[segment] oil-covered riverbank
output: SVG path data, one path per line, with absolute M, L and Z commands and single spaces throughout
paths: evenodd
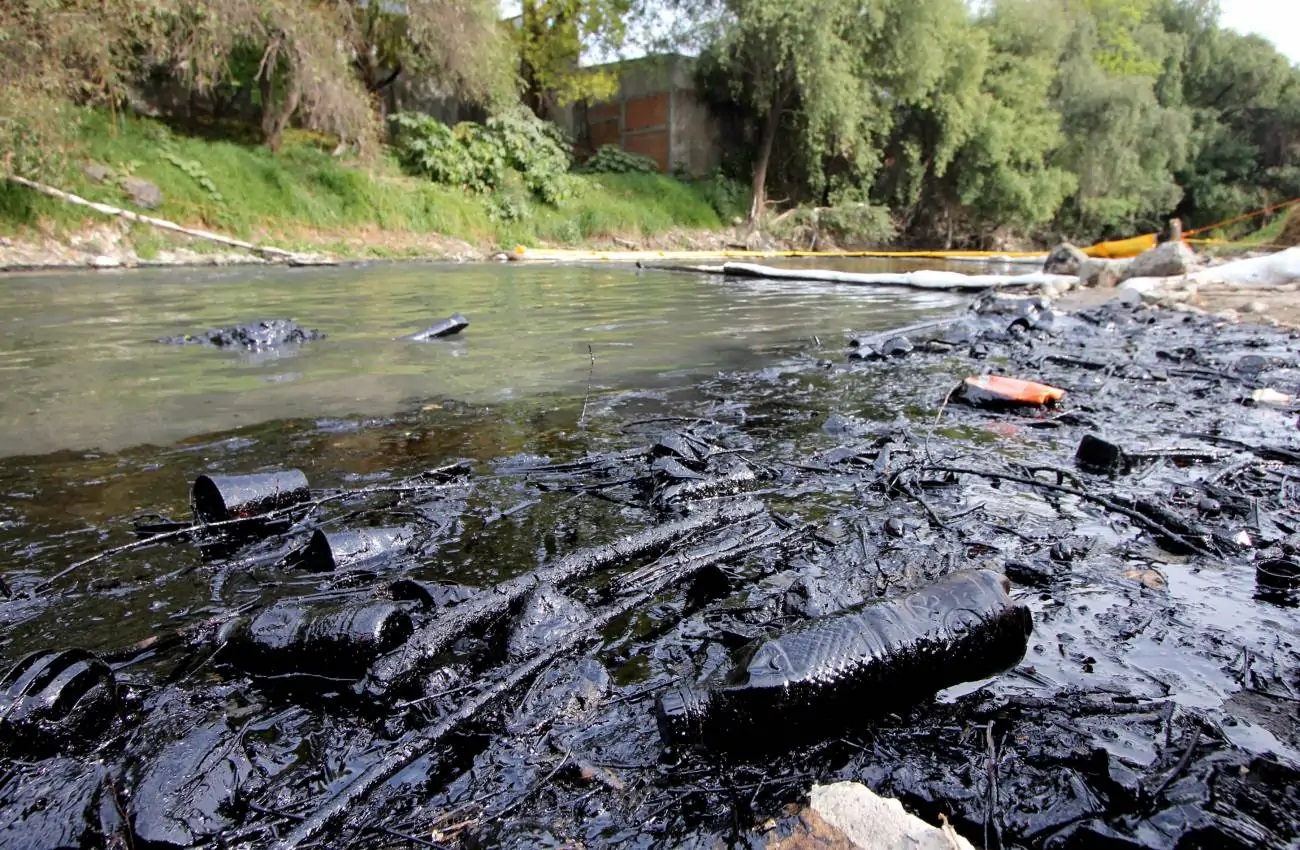
M 1295 584 L 1295 410 L 1275 397 L 1300 387 L 1295 339 L 1280 332 L 1116 304 L 1061 315 L 1028 302 L 983 302 L 981 312 L 912 315 L 912 332 L 795 339 L 683 381 L 631 389 L 600 387 L 542 407 L 422 405 L 383 416 L 277 420 L 193 437 L 168 448 L 18 457 L 3 462 L 3 659 L 83 646 L 111 671 L 113 694 L 86 697 L 95 717 L 65 715 L 70 734 L 33 726 L 48 745 L 10 758 L 0 791 L 0 846 L 260 845 L 314 839 L 360 846 L 763 846 L 781 840 L 766 825 L 814 783 L 856 778 L 936 824 L 941 813 L 978 846 L 1285 847 L 1300 838 L 1295 795 L 1300 753 L 1294 721 L 1300 641 Z M 1034 623 L 1020 661 L 996 676 L 972 662 L 972 682 L 927 698 L 923 672 L 908 672 L 909 702 L 883 701 L 869 690 L 780 716 L 799 741 L 745 749 L 664 740 L 654 707 L 669 691 L 717 682 L 745 646 L 866 603 L 888 602 L 973 567 L 1004 574 Z M 312 489 L 251 539 L 179 530 L 54 576 L 78 561 L 169 526 L 151 511 L 187 522 L 187 485 L 202 472 L 246 472 L 300 467 Z M 384 632 L 396 643 L 365 669 L 319 669 L 311 657 L 273 665 L 233 627 L 289 606 L 319 621 L 337 611 L 397 611 L 411 626 Z M 321 529 L 409 528 L 402 544 L 372 559 L 313 572 L 293 556 Z M 988 372 L 1038 380 L 1067 391 L 1056 409 L 971 406 L 952 391 L 965 377 Z M 1103 457 L 1077 449 L 1089 434 L 1123 450 Z M 51 667 L 93 663 L 65 653 Z

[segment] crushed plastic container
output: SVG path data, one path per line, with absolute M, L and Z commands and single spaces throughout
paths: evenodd
M 810 620 L 774 637 L 757 641 L 737 651 L 731 671 L 698 687 L 674 688 L 660 699 L 656 710 L 662 739 L 668 744 L 701 744 L 755 749 L 760 741 L 773 743 L 831 733 L 834 728 L 858 723 L 907 706 L 956 684 L 985 678 L 1010 668 L 1023 657 L 1032 625 L 1029 609 L 1009 596 L 1009 581 L 999 573 L 983 569 L 957 572 L 906 596 Z
M 1066 394 L 1066 390 L 1044 384 L 996 375 L 980 375 L 966 378 L 963 383 L 961 396 L 964 401 L 975 406 L 1044 406 L 1058 404 Z

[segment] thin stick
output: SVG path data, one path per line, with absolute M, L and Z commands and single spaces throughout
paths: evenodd
M 677 521 L 656 526 L 633 536 L 620 538 L 608 544 L 572 553 L 542 568 L 496 584 L 446 611 L 416 632 L 402 648 L 380 659 L 359 687 L 373 696 L 380 697 L 416 678 L 427 663 L 473 629 L 502 615 L 539 586 L 562 586 L 619 562 L 659 553 L 688 536 L 743 522 L 761 513 L 763 505 L 754 501 L 744 501 L 697 513 Z
M 988 470 L 942 465 L 935 465 L 933 469 L 959 474 L 967 474 L 990 478 L 1005 480 L 1064 493 L 1098 504 L 1112 511 L 1122 514 L 1149 531 L 1168 537 L 1191 552 L 1205 557 L 1216 558 L 1215 554 L 1191 541 L 1184 536 L 1151 519 L 1139 511 L 1125 507 L 1108 498 L 1092 494 L 1072 487 L 1040 481 L 1022 476 Z
M 222 244 L 292 263 L 306 264 L 313 261 L 297 253 L 269 246 L 258 245 L 207 231 L 184 227 L 174 222 L 140 214 L 106 204 L 95 202 L 65 191 L 12 174 L 7 179 L 12 182 L 49 196 L 77 205 L 87 207 L 101 213 L 175 232 L 188 236 Z
M 959 383 L 950 389 L 936 414 L 935 418 L 927 430 L 923 444 L 923 449 L 925 453 L 927 461 L 932 461 L 930 450 L 930 439 L 932 434 L 937 427 L 948 405 L 956 392 L 960 390 L 963 384 Z
M 592 385 L 594 378 L 595 359 L 593 349 L 589 342 L 587 345 L 590 361 L 588 380 L 578 423 L 578 427 L 580 430 L 585 428 L 585 419 Z
M 445 846 L 422 838 L 418 836 L 375 825 L 363 827 L 362 832 L 372 832 L 403 840 L 422 846 L 441 849 Z M 305 816 L 259 805 L 253 802 L 249 802 L 249 808 L 255 812 L 299 822 L 304 820 Z
M 1183 772 L 1189 764 L 1195 749 L 1199 742 L 1202 733 L 1199 724 L 1194 730 L 1189 744 L 1178 762 L 1170 773 L 1150 795 L 1152 801 L 1159 799 L 1164 792 Z
M 996 820 L 998 808 L 998 756 L 993 734 L 994 722 L 990 719 L 985 728 L 985 734 L 987 750 L 987 762 L 986 767 L 989 783 L 984 828 L 985 848 L 1002 848 L 1001 829 Z
M 552 770 L 538 782 L 533 785 L 500 810 L 489 817 L 484 821 L 489 823 L 502 818 L 519 807 L 535 793 L 550 782 L 569 761 L 572 750 L 566 750 Z
M 683 558 L 678 570 L 664 577 L 642 592 L 626 596 L 596 612 L 580 628 L 550 644 L 537 654 L 512 669 L 502 678 L 460 703 L 459 707 L 431 727 L 412 732 L 382 759 L 372 765 L 307 818 L 276 846 L 277 850 L 290 850 L 318 840 L 332 829 L 343 824 L 348 814 L 376 789 L 416 760 L 433 750 L 443 739 L 476 716 L 488 706 L 528 681 L 557 659 L 601 638 L 604 629 L 632 611 L 647 604 L 667 588 L 690 577 L 710 565 L 745 554 L 758 545 L 733 550 L 720 559 L 716 557 Z M 780 541 L 764 541 L 765 545 L 777 545 L 800 536 L 803 531 L 789 531 Z

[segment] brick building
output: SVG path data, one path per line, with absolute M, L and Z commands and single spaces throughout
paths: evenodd
M 616 63 L 620 84 L 618 94 L 610 101 L 575 106 L 557 117 L 577 141 L 580 156 L 589 155 L 604 145 L 615 145 L 628 152 L 648 156 L 658 164 L 661 172 L 680 171 L 695 177 L 706 175 L 719 164 L 721 155 L 721 133 L 718 121 L 696 94 L 692 58 L 675 54 L 664 54 Z

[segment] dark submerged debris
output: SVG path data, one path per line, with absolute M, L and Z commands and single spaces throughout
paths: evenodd
M 409 526 L 333 530 L 316 529 L 303 547 L 286 557 L 286 566 L 315 572 L 330 572 L 341 568 L 369 564 L 400 555 L 410 545 L 414 532 Z
M 301 673 L 355 678 L 361 675 L 383 654 L 399 647 L 412 633 L 412 622 L 406 611 L 390 602 L 345 606 L 323 611 L 318 606 L 308 607 L 291 600 L 284 600 L 250 617 L 232 620 L 225 624 L 217 635 L 219 659 L 245 670 L 281 673 Z
M 188 345 L 209 345 L 220 348 L 240 348 L 250 350 L 261 350 L 301 344 L 324 338 L 324 334 L 316 330 L 305 329 L 293 321 L 284 319 L 272 319 L 208 331 L 201 334 L 167 337 L 157 340 L 165 344 Z
M 1300 603 L 1300 563 L 1290 558 L 1270 558 L 1258 562 L 1256 566 L 1256 580 L 1259 596 L 1280 605 L 1295 606 Z
M 1119 446 L 1101 439 L 1091 434 L 1085 434 L 1081 439 L 1075 453 L 1076 464 L 1085 471 L 1108 475 L 1119 474 L 1127 471 L 1129 462 L 1125 452 Z
M 0 751 L 13 755 L 34 756 L 49 755 L 61 745 L 70 746 L 87 737 L 93 736 L 108 724 L 116 710 L 118 695 L 115 677 L 110 667 L 93 654 L 83 649 L 69 649 L 60 652 L 34 653 L 15 664 L 0 680 Z

